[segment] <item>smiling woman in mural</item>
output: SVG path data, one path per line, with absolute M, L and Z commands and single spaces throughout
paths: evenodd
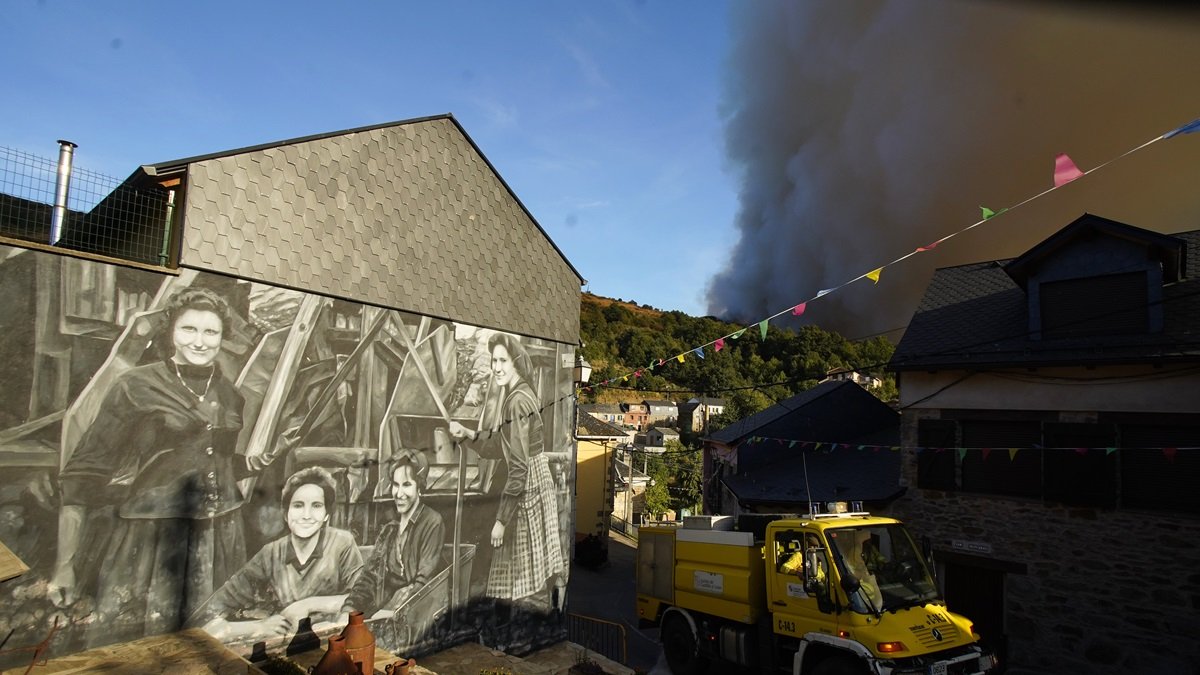
M 244 401 L 217 363 L 231 315 L 225 300 L 208 289 L 186 288 L 170 298 L 165 309 L 169 353 L 164 360 L 133 368 L 119 376 L 105 396 L 96 417 L 61 472 L 62 499 L 56 568 L 49 590 L 50 599 L 61 607 L 72 603 L 78 595 L 77 573 L 99 575 L 96 594 L 96 629 L 90 643 L 110 642 L 127 636 L 177 631 L 196 607 L 246 561 L 240 509 L 244 501 L 235 481 L 251 474 L 244 457 L 235 453 Z M 115 506 L 114 525 L 99 570 L 78 569 L 77 556 L 87 512 L 109 505 Z
M 490 536 L 493 551 L 486 590 L 487 596 L 504 601 L 526 601 L 542 609 L 550 606 L 549 581 L 565 579 L 564 560 L 559 542 L 559 519 L 555 485 L 545 451 L 540 406 L 529 383 L 534 373 L 531 359 L 519 341 L 510 335 L 497 333 L 488 340 L 492 377 L 479 429 L 472 430 L 455 421 L 449 423 L 450 434 L 457 440 L 468 440 L 481 457 L 505 459 L 508 471 Z
M 337 502 L 334 478 L 324 468 L 312 467 L 297 472 L 287 479 L 282 490 L 281 501 L 289 534 L 266 545 L 240 570 L 231 577 L 194 615 L 190 623 L 203 626 L 209 633 L 222 640 L 250 637 L 283 636 L 295 630 L 301 618 L 312 617 L 319 621 L 334 620 L 364 566 L 356 542 L 349 532 L 328 526 L 328 508 Z
M 421 500 L 427 481 L 429 466 L 424 454 L 404 448 L 395 456 L 383 475 L 390 477 L 396 519 L 385 526 L 377 538 L 372 554 L 344 606 L 345 611 L 359 610 L 372 619 L 390 618 L 415 593 L 425 586 L 442 565 L 441 558 L 445 527 L 441 516 Z

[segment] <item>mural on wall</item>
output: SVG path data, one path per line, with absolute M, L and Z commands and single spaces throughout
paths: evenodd
M 57 616 L 64 623 L 53 649 L 58 653 L 199 626 L 230 645 L 282 644 L 302 631 L 332 629 L 353 609 L 365 612 L 381 644 L 400 653 L 418 654 L 477 634 L 489 645 L 513 649 L 559 639 L 566 585 L 573 462 L 570 410 L 570 346 L 191 270 L 171 276 L 0 246 L 0 312 L 8 338 L 0 362 L 6 385 L 0 396 L 0 539 L 31 565 L 31 572 L 0 585 L 0 628 L 14 646 L 41 641 Z

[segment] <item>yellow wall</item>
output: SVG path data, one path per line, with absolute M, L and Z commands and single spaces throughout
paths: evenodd
M 613 454 L 613 442 L 609 441 L 607 447 L 598 441 L 579 440 L 577 454 L 576 493 L 576 511 L 575 528 L 577 536 L 592 534 L 602 537 L 607 530 L 609 515 L 612 509 L 612 496 L 611 465 Z

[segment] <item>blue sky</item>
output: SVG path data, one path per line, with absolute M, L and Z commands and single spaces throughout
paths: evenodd
M 52 159 L 59 137 L 78 143 L 76 166 L 122 178 L 143 164 L 416 117 L 452 112 L 596 293 L 697 315 L 711 313 L 750 325 L 976 221 L 980 205 L 1004 209 L 1049 187 L 1054 154 L 1066 151 L 1086 171 L 1200 114 L 1195 64 L 1200 62 L 1200 13 L 1138 3 L 969 2 L 965 0 L 727 1 L 652 0 L 388 2 L 88 2 L 84 0 L 5 0 L 0 55 L 9 66 L 0 121 L 0 145 Z M 1196 228 L 1200 211 L 1200 133 L 1149 149 L 893 269 L 877 284 L 858 283 L 822 298 L 800 319 L 856 338 L 882 331 L 896 338 L 915 309 L 933 268 L 1016 256 L 1085 212 L 1166 233 Z
M 214 2 L 194 3 L 7 0 L 0 42 L 0 57 L 8 64 L 4 105 L 0 107 L 0 145 L 48 158 L 56 157 L 59 137 L 78 143 L 75 166 L 121 178 L 145 164 L 308 135 L 434 114 L 453 113 L 596 293 L 703 315 L 706 281 L 723 262 L 734 239 L 735 190 L 724 168 L 719 96 L 729 44 L 726 2 L 600 0 L 593 2 Z

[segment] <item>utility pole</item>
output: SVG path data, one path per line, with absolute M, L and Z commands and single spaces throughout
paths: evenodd
M 633 459 L 632 455 L 627 446 L 628 481 L 627 479 L 626 520 L 632 528 L 632 517 L 631 502 L 633 486 L 633 468 L 632 463 Z M 631 536 L 631 533 L 626 533 Z

